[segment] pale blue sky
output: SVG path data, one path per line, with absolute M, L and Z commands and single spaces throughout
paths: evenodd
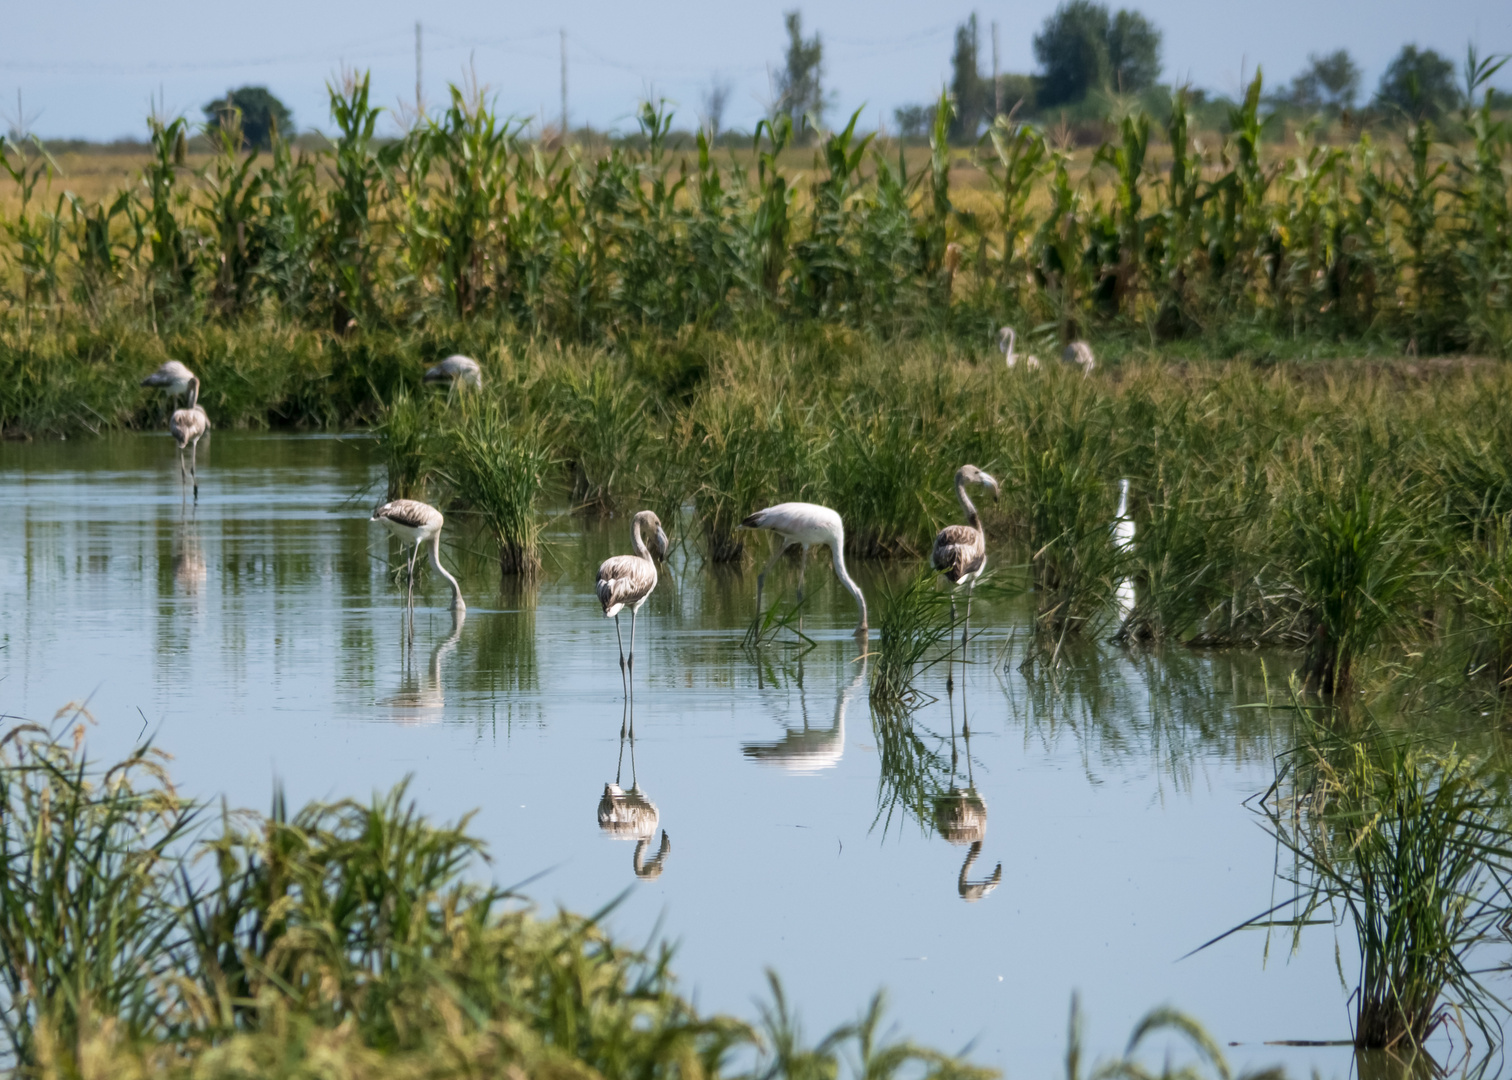
M 301 128 L 327 124 L 323 82 L 343 64 L 372 69 L 376 100 L 390 106 L 414 96 L 414 20 L 425 24 L 425 94 L 434 104 L 470 61 L 505 111 L 554 120 L 559 108 L 559 27 L 568 32 L 570 108 L 574 125 L 629 126 L 635 102 L 648 92 L 674 100 L 690 125 L 709 80 L 718 74 L 734 84 L 726 125 L 752 125 L 769 93 L 768 66 L 778 64 L 784 47 L 781 13 L 792 1 L 720 5 L 681 0 L 634 4 L 587 0 L 535 5 L 457 0 L 442 6 L 387 0 L 273 0 L 233 5 L 171 0 L 150 4 L 71 0 L 27 4 L 6 0 L 0 44 L 0 113 L 13 118 L 18 88 L 35 131 L 49 137 L 141 137 L 152 98 L 161 93 L 168 112 L 200 117 L 199 106 L 233 85 L 264 83 L 291 106 Z M 1259 62 L 1272 80 L 1290 78 L 1312 52 L 1346 46 L 1363 66 L 1367 90 L 1404 41 L 1437 48 L 1458 62 L 1472 39 L 1484 53 L 1512 51 L 1512 4 L 1505 0 L 1267 0 L 1146 0 L 1136 5 L 1164 31 L 1165 75 L 1229 94 Z M 931 97 L 947 77 L 953 26 L 974 9 L 969 3 L 906 4 L 896 0 L 812 0 L 801 5 L 807 26 L 824 34 L 827 83 L 843 113 L 865 104 L 868 128 L 898 105 Z M 1054 0 L 976 4 L 982 27 L 999 22 L 1004 70 L 1032 70 L 1031 36 L 1055 5 Z

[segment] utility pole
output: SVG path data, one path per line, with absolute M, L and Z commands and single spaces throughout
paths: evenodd
M 561 133 L 563 144 L 567 142 L 569 129 L 568 98 L 567 80 L 568 76 L 567 45 L 566 30 L 562 27 L 560 34 L 561 96 Z
M 424 114 L 422 91 L 422 28 L 421 23 L 418 19 L 415 24 L 415 98 L 416 122 L 418 123 Z
M 1000 61 L 998 24 L 996 20 L 991 23 L 992 37 L 992 61 L 994 100 L 994 119 L 1003 113 L 1003 96 L 1000 75 Z

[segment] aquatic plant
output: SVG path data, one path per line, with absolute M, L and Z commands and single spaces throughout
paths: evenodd
M 879 640 L 870 693 L 874 709 L 912 704 L 919 697 L 914 682 L 923 671 L 945 659 L 956 625 L 950 618 L 950 595 L 939 589 L 933 569 L 924 568 L 896 588 L 884 585 L 877 609 L 877 628 Z
M 537 505 L 556 460 L 536 420 L 511 418 L 495 402 L 485 402 L 462 414 L 450 431 L 441 451 L 443 463 L 437 469 L 469 512 L 478 515 L 498 547 L 501 574 L 532 576 L 540 567 L 538 541 L 543 525 Z

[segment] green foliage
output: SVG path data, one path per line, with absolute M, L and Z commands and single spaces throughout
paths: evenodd
M 289 140 L 295 133 L 291 110 L 265 87 L 251 85 L 228 91 L 226 95 L 204 106 L 206 126 L 212 133 L 233 128 L 238 150 L 255 148 L 269 151 L 275 139 Z
M 1393 59 L 1382 76 L 1375 95 L 1375 104 L 1379 108 L 1400 114 L 1419 122 L 1425 120 L 1438 121 L 1460 105 L 1461 97 L 1455 82 L 1455 72 L 1452 62 L 1431 48 L 1419 49 L 1416 45 L 1408 44 Z
M 1050 15 L 1034 38 L 1034 52 L 1042 70 L 1037 100 L 1041 107 L 1075 104 L 1095 90 L 1111 89 L 1130 94 L 1154 85 L 1160 70 L 1160 32 L 1140 13 L 1123 9 L 1112 15 L 1106 6 L 1093 0 L 1067 0 Z
M 778 71 L 776 81 L 777 99 L 773 107 L 774 114 L 785 113 L 794 131 L 801 132 L 806 122 L 817 128 L 822 125 L 824 112 L 827 104 L 822 84 L 823 74 L 823 43 L 817 32 L 809 39 L 803 38 L 801 10 L 796 9 L 784 13 L 784 25 L 789 40 L 783 68 Z
M 554 462 L 548 442 L 536 421 L 526 417 L 514 418 L 492 401 L 485 401 L 460 410 L 459 420 L 450 430 L 437 468 L 464 506 L 480 517 L 498 547 L 502 574 L 531 576 L 540 569 L 539 536 L 543 525 L 537 505 Z

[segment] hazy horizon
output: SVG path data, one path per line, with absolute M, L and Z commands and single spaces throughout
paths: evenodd
M 0 114 L 13 126 L 19 90 L 27 127 L 45 138 L 143 138 L 149 109 L 200 120 L 202 106 L 233 86 L 264 85 L 288 104 L 301 131 L 329 127 L 324 84 L 344 67 L 372 70 L 374 102 L 392 108 L 414 102 L 416 9 L 390 0 L 298 6 L 286 0 L 267 0 L 256 24 L 179 0 L 154 5 L 158 18 L 96 0 L 58 0 L 13 12 L 0 64 Z M 717 76 L 732 84 L 725 126 L 751 128 L 770 99 L 769 68 L 780 66 L 785 46 L 782 14 L 792 1 L 725 10 L 679 0 L 632 8 L 593 0 L 562 3 L 548 18 L 461 0 L 442 19 L 422 15 L 424 98 L 434 108 L 471 67 L 505 113 L 555 124 L 560 111 L 560 30 L 567 30 L 569 121 L 602 129 L 633 127 L 634 106 L 645 97 L 670 99 L 684 127 L 693 125 L 704 91 Z M 1512 52 L 1512 4 L 1477 0 L 1449 0 L 1437 5 L 1346 0 L 1324 5 L 1277 0 L 1263 25 L 1252 25 L 1254 8 L 1234 1 L 1151 0 L 1133 5 L 1163 30 L 1163 79 L 1232 95 L 1259 64 L 1273 86 L 1300 71 L 1309 53 L 1346 47 L 1363 69 L 1363 96 L 1369 96 L 1390 58 L 1407 42 L 1441 51 L 1458 65 L 1471 41 L 1484 54 Z M 833 94 L 833 119 L 864 105 L 864 126 L 892 125 L 894 107 L 929 100 L 949 78 L 954 28 L 975 10 L 980 20 L 983 70 L 991 66 L 991 23 L 999 24 L 1002 71 L 1034 71 L 1031 38 L 1057 3 L 1051 0 L 919 10 L 893 1 L 825 0 L 802 5 L 806 34 L 818 31 L 825 44 L 825 89 Z M 1512 85 L 1506 70 L 1496 84 Z

